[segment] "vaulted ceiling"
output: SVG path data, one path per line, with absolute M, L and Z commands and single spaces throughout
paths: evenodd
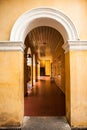
M 41 26 L 39 27 L 38 27 L 34 29 L 30 32 L 29 33 L 27 36 L 27 37 L 29 44 L 32 44 L 34 46 L 35 50 L 38 54 L 38 57 L 41 59 L 45 59 L 49 60 L 47 59 L 51 60 L 52 58 L 52 56 L 58 47 L 60 43 L 61 45 L 65 42 L 64 41 L 60 33 L 56 30 L 50 27 L 46 26 Z

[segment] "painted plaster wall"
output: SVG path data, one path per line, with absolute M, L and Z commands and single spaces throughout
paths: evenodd
M 70 77 L 71 75 L 70 83 L 71 89 L 70 87 L 71 98 L 70 96 L 71 104 L 71 125 L 77 127 L 83 127 L 81 126 L 87 127 L 87 51 L 70 51 Z
M 36 67 L 37 66 L 33 65 L 33 83 L 35 86 L 36 78 Z
M 63 45 L 61 43 L 55 51 L 54 55 L 53 56 L 52 69 L 52 77 L 53 77 L 55 81 L 57 86 L 65 93 L 65 56 L 64 51 L 61 46 Z
M 87 51 L 78 51 L 74 50 L 76 51 L 71 51 L 65 54 L 65 75 L 66 83 L 65 81 L 66 89 L 65 93 L 66 95 L 66 116 L 72 127 L 77 127 L 81 128 L 83 127 L 87 127 L 87 72 L 86 74 L 87 70 Z
M 66 90 L 65 88 L 66 102 L 66 116 L 68 121 L 71 122 L 71 113 L 70 109 L 71 105 L 71 101 L 70 98 L 71 100 L 70 94 L 71 96 L 70 89 L 70 53 L 69 52 L 65 54 L 65 82 Z
M 50 76 L 51 74 L 51 64 L 50 60 L 41 60 L 40 63 L 40 67 L 44 67 L 45 69 L 45 74 L 46 76 Z
M 37 82 L 39 78 L 40 80 L 40 61 L 38 61 L 37 68 Z
M 40 67 L 45 67 L 45 60 L 40 60 Z
M 45 74 L 49 76 L 51 75 L 51 65 L 50 60 L 46 60 L 45 62 L 45 66 L 46 70 L 45 68 Z
M 13 52 L 9 51 L 4 51 L 6 52 L 0 51 L 0 127 L 5 126 L 5 127 L 8 126 L 20 126 L 22 123 L 24 112 L 24 98 L 23 100 L 24 96 L 23 83 L 23 54 L 22 52 L 14 51 Z
M 55 8 L 61 11 L 67 15 L 72 21 L 75 25 L 79 34 L 81 40 L 82 39 L 87 39 L 87 29 L 85 29 L 85 28 L 87 24 L 87 0 L 57 0 L 52 1 L 48 0 L 31 0 L 33 1 L 29 0 L 0 0 L 0 19 L 1 17 L 0 22 L 0 40 L 7 41 L 5 40 L 9 40 L 10 36 L 10 33 L 13 25 L 20 15 L 21 15 L 25 12 L 34 8 L 43 7 L 48 7 Z
M 27 92 L 27 83 L 29 79 L 28 78 L 27 63 L 27 60 L 25 56 L 24 58 L 24 96 L 26 96 Z

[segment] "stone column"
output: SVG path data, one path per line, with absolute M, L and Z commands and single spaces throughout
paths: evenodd
M 72 127 L 86 127 L 87 129 L 87 41 L 68 41 L 68 43 L 62 46 L 65 50 L 65 66 L 66 82 L 66 115 Z
M 37 64 L 37 78 L 39 81 L 40 77 L 40 61 L 38 59 Z
M 31 50 L 32 49 L 28 48 L 27 55 L 27 79 L 28 77 L 27 82 L 27 86 L 28 92 L 29 94 L 31 90 L 33 85 L 32 78 L 33 80 L 33 72 L 32 74 L 33 70 L 32 65 L 33 64 L 33 60 Z
M 21 127 L 23 121 L 24 111 L 24 52 L 23 54 L 24 47 L 23 43 L 17 42 L 0 42 L 0 128 L 3 127 Z
M 27 96 L 28 92 L 27 87 L 28 77 L 27 64 L 27 57 L 25 53 L 24 58 L 24 96 Z
M 36 58 L 35 60 L 35 54 L 33 54 L 33 85 L 35 85 L 36 79 L 36 60 L 35 62 Z

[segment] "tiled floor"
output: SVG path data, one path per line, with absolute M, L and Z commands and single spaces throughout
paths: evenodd
M 61 90 L 57 87 L 53 81 L 51 81 L 49 77 L 42 77 L 40 81 L 39 80 L 33 88 L 30 94 L 28 95 L 30 96 L 25 97 L 25 116 L 64 116 L 65 114 L 65 97 Z

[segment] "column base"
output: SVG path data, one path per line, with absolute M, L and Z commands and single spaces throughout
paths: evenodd
M 21 130 L 22 128 L 22 126 L 18 127 L 0 127 L 0 130 Z
M 71 130 L 87 130 L 87 127 L 84 128 L 72 127 Z

